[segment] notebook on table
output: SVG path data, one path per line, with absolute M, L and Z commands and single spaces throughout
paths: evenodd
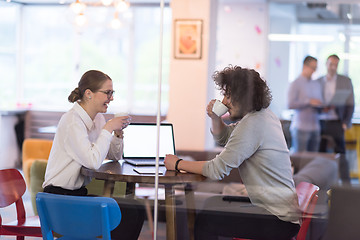
M 156 162 L 157 140 L 157 128 L 156 123 L 131 123 L 128 127 L 124 129 L 124 139 L 123 158 L 126 162 L 135 166 L 155 166 Z M 170 123 L 160 123 L 160 136 L 159 159 L 159 165 L 164 165 L 164 159 L 166 154 L 175 154 L 175 147 L 173 129 L 173 125 Z

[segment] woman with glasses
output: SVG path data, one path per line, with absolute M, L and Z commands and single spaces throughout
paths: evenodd
M 110 102 L 113 101 L 113 92 L 114 94 L 112 79 L 107 75 L 99 71 L 91 70 L 83 74 L 76 88 L 71 93 L 67 99 L 75 105 L 69 111 L 62 116 L 59 122 L 49 157 L 45 175 L 45 180 L 43 184 L 44 192 L 57 194 L 83 196 L 87 195 L 87 189 L 84 187 L 89 183 L 91 179 L 80 174 L 80 171 L 83 166 L 90 169 L 98 169 L 101 165 L 105 158 L 109 159 L 118 160 L 121 158 L 123 149 L 123 129 L 129 125 L 130 121 L 130 116 L 116 117 L 106 122 L 104 116 L 100 113 L 106 113 Z M 137 203 L 129 203 L 129 201 L 118 200 L 122 214 L 122 220 L 119 226 L 112 232 L 112 239 L 120 238 L 113 235 L 121 236 L 122 239 L 137 239 L 143 223 L 145 214 L 144 207 Z

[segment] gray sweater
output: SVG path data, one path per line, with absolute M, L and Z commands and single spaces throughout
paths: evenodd
M 219 180 L 228 175 L 233 168 L 239 168 L 241 178 L 246 187 L 250 199 L 253 204 L 264 208 L 282 220 L 291 222 L 298 223 L 299 217 L 298 201 L 292 175 L 290 158 L 288 149 L 285 140 L 280 121 L 268 108 L 263 110 L 247 114 L 243 119 L 236 123 L 228 125 L 222 133 L 214 137 L 219 144 L 225 146 L 224 150 L 213 159 L 207 162 L 202 169 L 203 175 L 212 179 Z

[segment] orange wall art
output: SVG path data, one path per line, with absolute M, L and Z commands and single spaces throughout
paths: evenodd
M 182 20 L 178 19 L 180 20 L 175 20 L 175 45 L 174 43 L 175 48 L 174 57 L 178 59 L 201 59 L 202 43 L 202 20 Z

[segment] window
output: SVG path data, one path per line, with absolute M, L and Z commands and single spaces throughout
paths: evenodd
M 19 8 L 14 4 L 0 2 L 0 30 L 1 34 L 0 41 L 0 69 L 1 75 L 0 82 L 2 89 L 0 92 L 0 96 L 1 100 L 0 105 L 1 108 L 9 108 L 16 105 L 17 101 L 17 74 L 17 31 L 17 21 L 19 12 Z
M 31 104 L 35 109 L 56 110 L 66 110 L 72 105 L 67 102 L 67 97 L 76 86 L 82 74 L 87 70 L 96 69 L 107 73 L 113 80 L 115 91 L 114 100 L 110 105 L 109 111 L 127 111 L 134 114 L 156 114 L 157 108 L 157 96 L 159 52 L 160 8 L 152 5 L 143 6 L 140 4 L 130 7 L 127 13 L 120 16 L 122 26 L 118 29 L 111 28 L 109 24 L 114 14 L 114 9 L 102 7 L 87 7 L 85 14 L 88 20 L 86 25 L 81 28 L 75 26 L 73 16 L 68 6 L 30 5 L 22 6 L 22 11 L 16 11 L 19 6 L 7 4 L 1 4 L 0 13 L 7 11 L 10 7 L 14 8 L 11 17 L 1 14 L 0 30 L 9 32 L 6 36 L 14 39 L 5 39 L 4 43 L 0 39 L 0 61 L 8 63 L 2 66 L 2 71 L 11 81 L 2 79 L 2 85 L 13 84 L 5 89 L 13 89 L 9 92 L 1 92 L 5 102 L 0 103 L 0 107 L 14 108 L 16 102 Z M 168 103 L 168 83 L 170 52 L 171 10 L 166 6 L 164 15 L 163 60 L 163 81 L 162 114 L 166 114 Z M 16 39 L 15 29 L 20 26 L 22 30 L 22 38 Z M 19 77 L 15 78 L 17 63 L 22 67 Z M 8 24 L 9 19 L 14 19 Z M 16 41 L 21 41 L 17 46 Z M 18 22 L 18 18 L 23 20 Z M 16 59 L 18 53 L 20 57 Z M 2 20 L 3 16 L 6 21 Z
M 23 66 L 23 88 L 19 89 L 23 91 L 23 102 L 30 103 L 36 108 L 41 108 L 51 110 L 60 109 L 64 108 L 71 90 L 75 88 L 77 80 L 75 78 L 74 70 L 77 63 L 75 60 L 76 52 L 76 33 L 73 29 L 73 24 L 64 16 L 67 10 L 67 6 L 55 7 L 33 6 L 23 7 L 23 37 L 24 46 L 23 57 L 24 61 Z

